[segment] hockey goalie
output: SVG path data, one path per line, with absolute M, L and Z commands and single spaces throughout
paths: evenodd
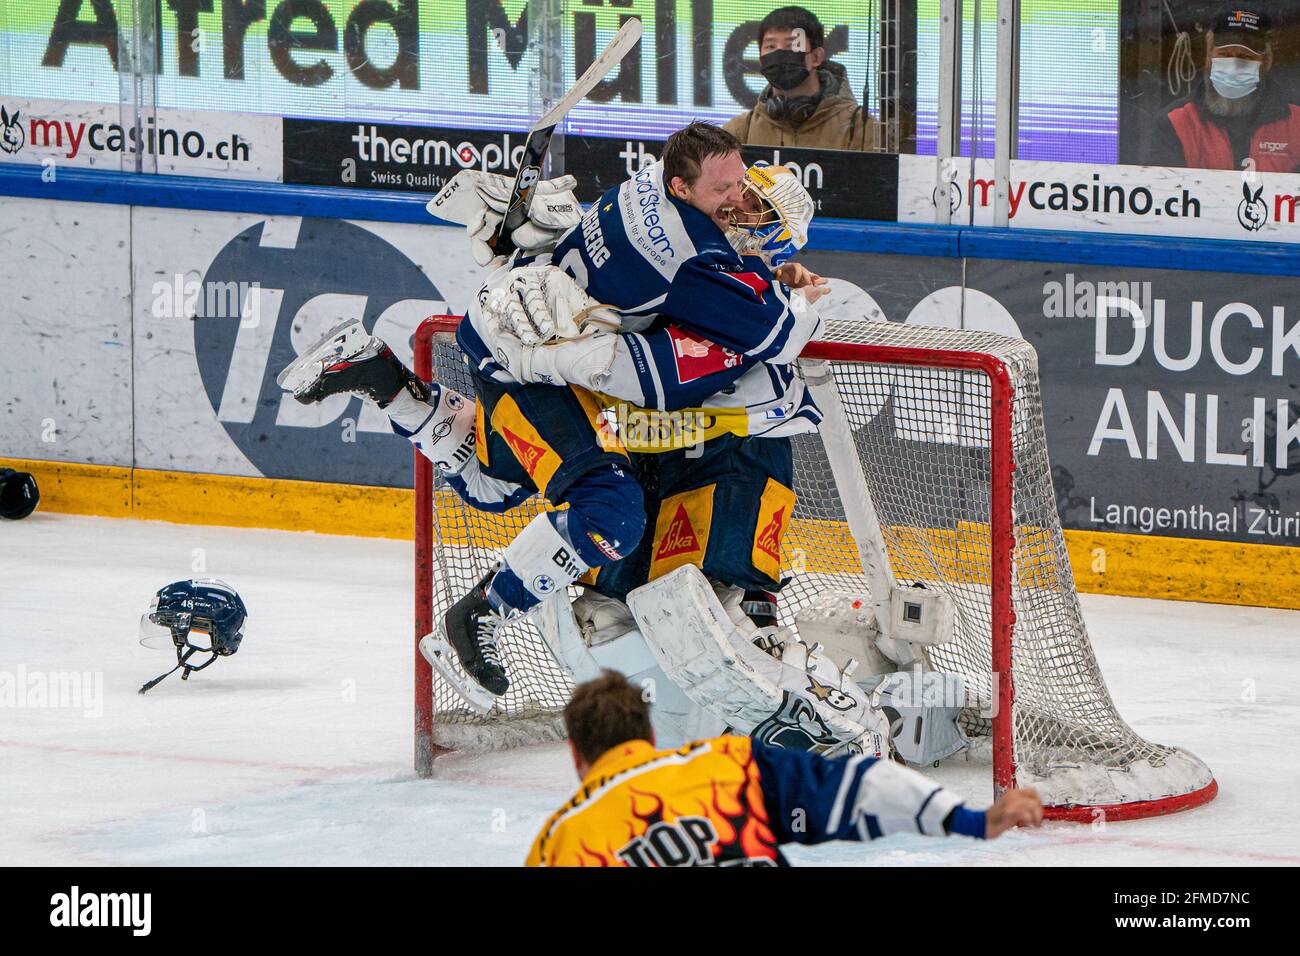
M 556 508 L 538 513 L 502 553 L 499 565 L 453 605 L 420 649 L 467 701 L 484 712 L 510 685 L 495 638 L 503 622 L 531 613 L 556 658 L 580 682 L 611 666 L 654 688 L 656 731 L 665 744 L 715 734 L 727 727 L 784 747 L 830 753 L 851 749 L 878 755 L 890 750 L 890 726 L 879 701 L 850 678 L 853 662 L 835 660 L 778 625 L 782 537 L 796 506 L 790 437 L 815 430 L 821 417 L 794 363 L 822 325 L 815 304 L 826 282 L 789 260 L 807 238 L 814 205 L 794 174 L 780 167 L 744 168 L 737 140 L 718 128 L 697 122 L 670 137 L 662 159 L 612 190 L 582 216 L 568 177 L 538 186 L 525 224 L 510 234 L 518 253 L 507 262 L 494 257 L 486 242 L 500 223 L 511 184 L 502 177 L 463 171 L 429 205 L 438 217 L 466 224 L 478 264 L 494 268 L 456 335 L 474 376 L 475 397 L 417 378 L 356 322 L 335 329 L 281 374 L 280 384 L 306 403 L 346 390 L 375 400 L 466 502 L 485 511 L 505 511 L 538 494 Z

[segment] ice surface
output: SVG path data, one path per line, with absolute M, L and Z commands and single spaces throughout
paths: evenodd
M 0 689 L 8 681 L 9 697 L 0 696 L 0 864 L 519 864 L 544 817 L 570 794 L 575 782 L 564 745 L 440 760 L 434 780 L 415 779 L 412 770 L 411 546 L 406 542 L 69 516 L 39 512 L 24 521 L 0 523 Z M 1208 807 L 1161 819 L 1092 827 L 1061 823 L 988 843 L 903 837 L 788 851 L 795 863 L 838 865 L 998 864 L 1201 865 L 1300 864 L 1300 831 L 1292 822 L 1294 795 L 1300 791 L 1300 612 L 1084 596 L 1083 606 L 1103 672 L 1122 713 L 1144 736 L 1190 749 L 1213 767 L 1222 792 Z M 175 674 L 142 697 L 138 686 L 169 667 L 169 654 L 138 646 L 136 624 L 158 586 L 189 576 L 220 576 L 241 592 L 251 613 L 241 652 L 182 683 Z M 988 765 L 957 760 L 931 773 L 979 803 L 991 793 Z M 90 675 L 64 686 L 84 692 L 51 707 L 34 689 L 57 673 Z

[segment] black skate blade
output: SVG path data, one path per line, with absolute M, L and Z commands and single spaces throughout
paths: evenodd
M 457 667 L 459 658 L 439 627 L 438 631 L 425 635 L 420 641 L 418 646 L 422 655 L 464 701 L 478 714 L 487 715 L 496 703 L 497 697 L 476 682 Z

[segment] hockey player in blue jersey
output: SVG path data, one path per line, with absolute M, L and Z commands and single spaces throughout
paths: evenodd
M 780 537 L 794 507 L 791 452 L 787 441 L 757 441 L 814 429 L 818 418 L 791 364 L 820 323 L 760 257 L 740 255 L 728 234 L 744 201 L 744 169 L 736 142 L 717 127 L 693 123 L 666 143 L 662 161 L 609 192 L 563 237 L 546 260 L 503 269 L 486 285 L 457 338 L 475 370 L 483 441 L 475 449 L 483 473 L 535 489 L 553 503 L 570 507 L 537 517 L 504 553 L 504 566 L 447 614 L 447 634 L 454 644 L 456 630 L 491 632 L 502 612 L 524 610 L 580 577 L 618 599 L 648 579 L 686 563 L 699 565 L 710 578 L 745 589 L 757 597 L 779 588 Z M 545 308 L 571 286 L 593 306 L 597 322 L 615 320 L 622 335 L 608 337 L 624 367 L 610 369 L 604 384 L 626 385 L 637 407 L 684 409 L 703 403 L 755 370 L 746 400 L 712 416 L 712 430 L 704 428 L 704 453 L 692 459 L 679 446 L 628 448 L 626 429 L 612 435 L 601 426 L 602 403 L 568 374 L 556 377 L 513 360 L 499 333 L 512 311 L 532 298 Z M 598 336 L 585 336 L 580 328 L 563 338 L 599 353 Z M 570 381 L 585 389 L 554 388 Z M 550 309 L 558 322 L 572 317 Z
M 480 507 L 508 508 L 535 492 L 569 508 L 536 518 L 506 551 L 504 565 L 448 613 L 447 632 L 468 674 L 495 694 L 508 686 L 493 640 L 496 625 L 584 575 L 616 597 L 655 574 L 692 561 L 725 582 L 761 592 L 778 587 L 780 533 L 789 519 L 794 497 L 788 443 L 752 441 L 752 436 L 790 434 L 815 428 L 817 415 L 789 364 L 817 328 L 817 318 L 760 258 L 740 255 L 729 233 L 744 202 L 743 169 L 736 142 L 716 128 L 697 123 L 668 141 L 664 159 L 609 194 L 557 243 L 549 259 L 521 259 L 543 283 L 514 290 L 517 304 L 531 291 L 547 304 L 586 288 L 586 301 L 616 306 L 615 312 L 592 309 L 594 317 L 618 320 L 616 358 L 628 364 L 639 405 L 681 409 L 747 379 L 757 400 L 741 402 L 709 442 L 711 457 L 699 462 L 664 456 L 657 483 L 682 492 L 661 498 L 653 535 L 646 535 L 647 499 L 627 449 L 600 428 L 600 403 L 583 389 L 556 388 L 543 371 L 521 381 L 507 350 L 490 345 L 509 313 L 489 283 L 458 337 L 477 374 L 478 406 L 414 379 L 380 342 L 325 342 L 280 377 L 301 401 L 314 401 L 340 390 L 359 391 L 388 406 L 390 418 L 437 463 L 456 489 Z M 815 288 L 816 278 L 786 268 L 794 282 Z M 519 277 L 506 270 L 504 287 L 517 287 Z M 468 426 L 476 409 L 478 441 Z

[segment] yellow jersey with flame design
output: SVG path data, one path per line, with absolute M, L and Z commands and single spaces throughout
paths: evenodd
M 915 771 L 888 760 L 862 755 L 827 758 L 809 752 L 773 747 L 747 737 L 727 736 L 692 742 L 676 750 L 658 750 L 647 740 L 632 740 L 610 749 L 592 765 L 574 796 L 547 820 L 531 848 L 526 866 L 658 866 L 785 865 L 779 846 L 791 842 L 812 844 L 833 840 L 863 841 L 898 832 L 939 836 L 950 834 L 985 837 L 986 813 L 965 808 L 962 799 Z
M 576 794 L 545 823 L 526 861 L 529 866 L 593 866 L 772 865 L 782 861 L 773 832 L 768 826 L 766 809 L 750 738 L 727 736 L 694 742 L 676 750 L 657 750 L 647 740 L 630 741 L 607 752 L 591 767 Z

